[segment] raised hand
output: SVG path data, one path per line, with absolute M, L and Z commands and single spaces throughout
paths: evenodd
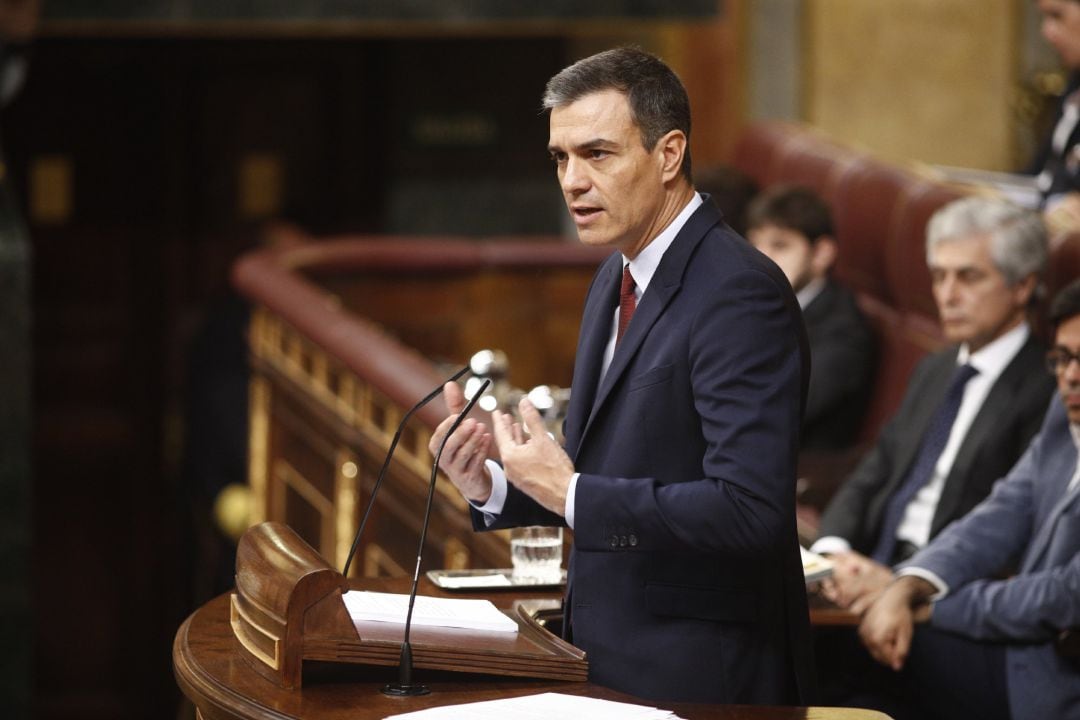
M 518 407 L 525 425 L 514 423 L 510 415 L 496 411 L 492 415 L 494 439 L 501 457 L 508 481 L 530 496 L 544 507 L 565 517 L 567 492 L 574 469 L 572 461 L 559 444 L 550 437 L 539 413 L 527 398 L 523 398 Z
M 486 502 L 491 493 L 491 480 L 485 466 L 485 461 L 488 457 L 492 446 L 492 436 L 484 423 L 468 417 L 447 441 L 440 460 L 440 468 L 465 498 L 479 504 Z M 454 381 L 444 385 L 445 399 L 451 414 L 440 423 L 429 442 L 429 450 L 434 456 L 450 427 L 467 404 L 462 388 Z

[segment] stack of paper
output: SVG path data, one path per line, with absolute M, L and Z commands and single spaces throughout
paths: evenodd
M 811 552 L 805 548 L 801 548 L 802 562 L 806 584 L 825 579 L 831 575 L 833 571 L 833 562 L 824 556 Z
M 416 626 L 451 627 L 504 632 L 518 632 L 518 626 L 516 622 L 501 612 L 488 600 L 476 599 L 438 598 L 427 596 L 416 596 L 411 624 Z M 409 594 L 396 594 L 361 591 L 350 591 L 344 594 L 345 605 L 353 621 L 372 621 L 405 624 L 409 598 Z
M 560 720 L 680 720 L 671 712 L 651 707 L 555 693 L 544 693 L 534 695 L 474 703 L 446 706 L 390 716 L 385 720 L 500 720 L 510 717 L 520 720 L 549 720 L 554 717 Z

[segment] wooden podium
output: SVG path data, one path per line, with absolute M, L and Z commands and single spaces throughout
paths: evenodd
M 250 528 L 239 542 L 236 565 L 236 589 L 229 598 L 229 619 L 239 653 L 257 672 L 283 688 L 300 688 L 302 681 L 302 666 L 305 661 L 397 666 L 405 627 L 394 623 L 353 622 L 347 613 L 342 596 L 350 585 L 288 526 L 270 521 Z M 517 633 L 475 631 L 452 628 L 413 627 L 410 635 L 415 668 L 584 682 L 589 671 L 584 653 L 541 627 L 525 604 L 518 603 L 504 612 L 520 626 Z
M 303 717 L 324 720 L 368 720 L 438 706 L 552 692 L 649 705 L 656 704 L 586 682 L 584 654 L 535 625 L 528 610 L 558 603 L 558 593 L 532 592 L 527 600 L 505 591 L 482 593 L 520 624 L 519 637 L 507 647 L 493 642 L 489 633 L 415 630 L 412 640 L 416 668 L 424 668 L 422 680 L 431 687 L 431 695 L 402 698 L 384 696 L 379 689 L 395 676 L 403 626 L 388 624 L 380 637 L 370 623 L 353 624 L 345 611 L 341 595 L 350 585 L 287 526 L 266 522 L 247 531 L 238 550 L 236 591 L 216 598 L 194 612 L 178 629 L 173 646 L 174 673 L 179 687 L 196 708 L 198 720 L 284 720 Z M 889 720 L 881 713 L 860 709 L 708 705 L 691 703 L 659 703 L 686 720 Z M 352 585 L 385 592 L 408 592 L 408 579 L 352 580 Z M 426 579 L 421 579 L 422 594 L 447 595 Z

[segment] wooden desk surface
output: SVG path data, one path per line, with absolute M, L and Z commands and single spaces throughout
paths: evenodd
M 808 591 L 808 602 L 811 625 L 816 626 L 858 626 L 860 618 L 850 611 L 837 606 L 816 591 Z
M 435 706 L 479 701 L 544 692 L 559 692 L 626 702 L 650 703 L 588 683 L 570 683 L 502 677 L 468 675 L 419 670 L 414 673 L 414 680 L 427 684 L 433 692 L 427 696 L 401 699 L 384 696 L 379 690 L 388 681 L 396 681 L 396 669 L 370 666 L 305 664 L 304 688 L 292 691 L 283 689 L 260 676 L 237 654 L 229 621 L 228 594 L 215 598 L 191 615 L 180 627 L 175 638 L 173 652 L 174 672 L 181 691 L 195 704 L 203 720 L 282 720 L 290 718 L 329 720 L 368 720 Z M 873 711 L 849 709 L 742 706 L 718 706 L 682 703 L 659 703 L 687 720 L 887 720 L 885 715 Z M 508 605 L 513 595 L 488 595 L 500 605 Z M 427 582 L 420 590 L 426 594 L 443 594 Z M 401 590 L 397 587 L 379 587 L 365 581 L 365 588 Z

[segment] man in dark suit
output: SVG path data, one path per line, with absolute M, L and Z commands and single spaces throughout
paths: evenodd
M 782 268 L 793 288 L 802 310 L 811 349 L 812 369 L 800 443 L 804 450 L 837 450 L 847 448 L 854 442 L 863 416 L 875 365 L 874 340 L 873 335 L 852 294 L 830 276 L 837 257 L 837 243 L 834 236 L 830 212 L 824 201 L 809 188 L 781 185 L 768 189 L 753 200 L 748 211 L 748 240 Z
M 1049 313 L 1056 329 L 1054 346 L 1046 360 L 1057 380 L 1059 399 L 1052 400 L 1039 433 L 1015 467 L 995 487 L 991 495 L 898 569 L 898 577 L 869 608 L 859 632 L 876 660 L 902 673 L 903 690 L 899 705 L 888 706 L 899 720 L 968 717 L 986 720 L 1041 720 L 1045 718 L 1080 718 L 1080 665 L 1056 651 L 1055 642 L 1062 631 L 1080 627 L 1080 392 L 1080 280 L 1060 292 Z
M 547 435 L 537 410 L 525 399 L 519 407 L 523 424 L 494 412 L 492 431 L 469 419 L 448 440 L 441 467 L 474 507 L 474 524 L 478 529 L 537 524 L 568 524 L 574 531 L 563 625 L 574 643 L 588 653 L 592 681 L 649 699 L 734 703 L 806 704 L 811 696 L 808 614 L 794 516 L 796 451 L 808 371 L 806 341 L 794 295 L 780 270 L 724 224 L 718 210 L 695 192 L 690 180 L 689 103 L 680 81 L 663 62 L 639 50 L 621 48 L 589 57 L 563 70 L 549 82 L 543 103 L 550 111 L 549 148 L 564 196 L 582 242 L 616 250 L 599 268 L 586 299 L 562 448 Z M 447 401 L 452 413 L 464 407 L 460 388 L 447 385 Z M 433 450 L 447 431 L 451 416 L 433 434 Z M 485 461 L 495 442 L 503 465 Z
M 892 565 L 905 559 L 952 521 L 964 515 L 988 494 L 992 482 L 1009 470 L 1038 428 L 1054 383 L 1041 371 L 1044 348 L 1032 337 L 1026 317 L 1047 257 L 1045 230 L 1038 215 L 997 199 L 974 197 L 957 200 L 935 213 L 927 228 L 927 258 L 944 334 L 959 345 L 929 356 L 916 367 L 899 410 L 882 431 L 876 443 L 830 503 L 821 519 L 820 538 L 811 549 L 833 555 L 837 562 L 833 578 L 826 583 L 825 590 L 837 603 L 859 611 L 892 579 Z
M 1063 66 L 1069 73 L 1066 85 L 1060 98 L 1052 131 L 1047 134 L 1027 171 L 1036 176 L 1036 185 L 1040 193 L 1047 224 L 1053 233 L 1077 230 L 1080 226 L 1080 0 L 1042 0 L 1036 4 L 1041 17 L 1040 29 L 1044 37 L 1056 50 Z

